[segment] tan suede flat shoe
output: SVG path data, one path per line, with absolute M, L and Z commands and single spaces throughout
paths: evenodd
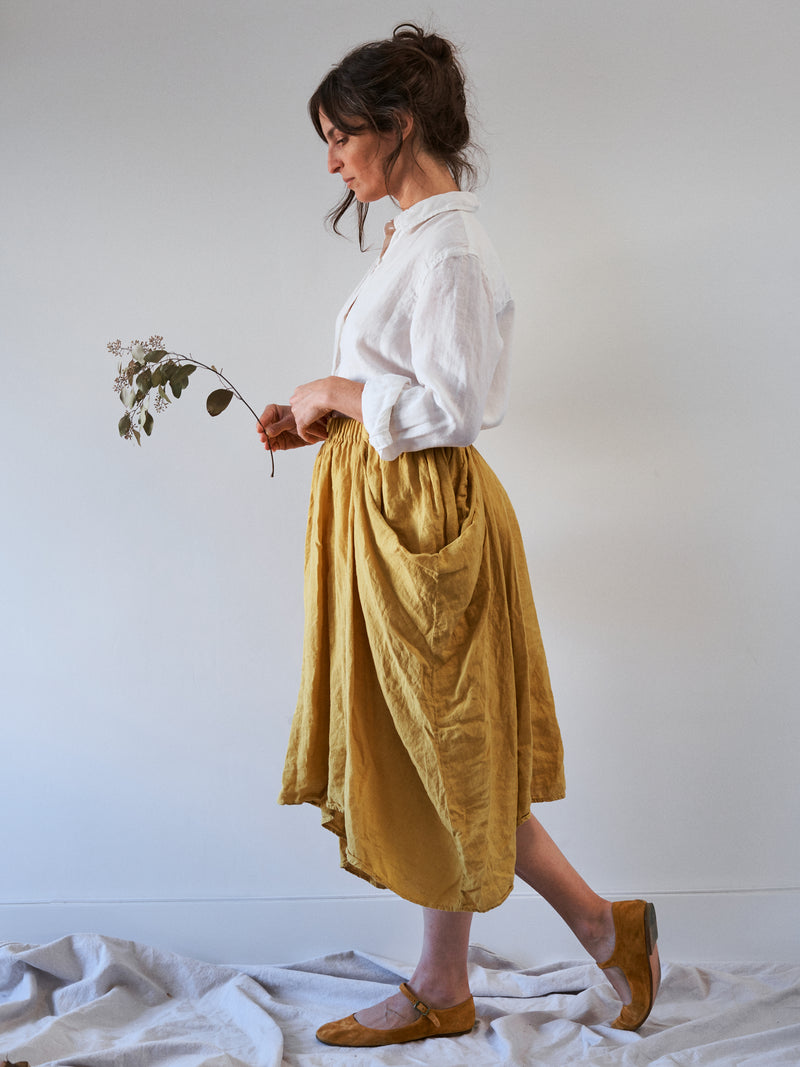
M 474 1001 L 472 997 L 451 1008 L 434 1009 L 419 1000 L 407 984 L 402 983 L 399 990 L 409 999 L 420 1014 L 413 1022 L 392 1029 L 382 1030 L 365 1027 L 356 1020 L 355 1015 L 325 1024 L 317 1031 L 316 1036 L 319 1041 L 329 1045 L 348 1047 L 372 1047 L 413 1041 L 431 1037 L 455 1036 L 469 1032 L 474 1025 L 475 1019 Z
M 624 1030 L 637 1030 L 650 1014 L 660 983 L 660 965 L 656 942 L 658 934 L 654 904 L 640 900 L 613 902 L 612 907 L 616 936 L 614 952 L 608 961 L 598 965 L 604 970 L 617 966 L 624 975 L 630 988 L 632 999 L 622 1010 L 612 1027 Z

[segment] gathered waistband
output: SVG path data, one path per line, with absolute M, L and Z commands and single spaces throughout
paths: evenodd
M 368 442 L 369 436 L 363 424 L 356 419 L 347 416 L 335 415 L 327 422 L 328 441 L 338 441 L 351 443 Z

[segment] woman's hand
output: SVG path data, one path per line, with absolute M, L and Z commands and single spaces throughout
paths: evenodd
M 321 379 L 297 387 L 290 399 L 290 406 L 297 433 L 305 444 L 313 444 L 327 437 L 326 422 L 333 408 L 330 402 L 325 385 L 328 379 Z
M 286 450 L 317 443 L 327 438 L 327 421 L 333 411 L 362 421 L 361 402 L 363 384 L 334 376 L 325 378 L 298 386 L 290 399 L 290 405 L 269 404 L 263 411 L 256 431 L 265 447 L 271 446 L 274 450 Z
M 257 425 L 257 432 L 265 448 L 271 448 L 275 450 L 286 450 L 305 446 L 311 442 L 301 437 L 298 433 L 291 407 L 287 405 L 270 404 L 264 410 Z
M 290 400 L 291 411 L 295 421 L 295 428 L 298 435 L 308 444 L 314 443 L 327 437 L 326 422 L 331 413 L 336 412 L 362 421 L 361 397 L 363 390 L 363 384 L 334 376 L 330 376 L 297 387 Z

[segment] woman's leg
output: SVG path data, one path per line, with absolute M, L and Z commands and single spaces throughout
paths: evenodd
M 427 908 L 423 910 L 424 926 L 423 946 L 418 964 L 408 983 L 418 998 L 432 1007 L 440 1008 L 452 1007 L 468 999 L 470 994 L 467 972 L 467 955 L 472 912 L 446 912 Z M 419 1015 L 405 996 L 399 992 L 376 1006 L 357 1011 L 356 1017 L 358 1022 L 373 1029 L 389 1029 L 414 1021 Z
M 611 903 L 594 892 L 571 865 L 539 821 L 532 815 L 517 829 L 517 849 L 516 874 L 549 903 L 564 920 L 588 953 L 599 963 L 609 960 L 613 953 L 615 944 L 615 931 Z M 630 1001 L 630 990 L 624 975 L 615 967 L 604 972 L 623 1002 Z
M 516 873 L 549 903 L 565 921 L 584 947 L 597 962 L 603 962 L 612 956 L 615 940 L 611 903 L 594 892 L 568 862 L 555 843 L 534 816 L 518 827 Z M 467 954 L 472 913 L 423 909 L 424 919 L 423 947 L 417 967 L 409 980 L 410 987 L 420 999 L 434 1007 L 450 1007 L 462 1002 L 470 995 L 467 973 Z M 418 1015 L 407 998 L 398 993 L 377 1005 L 357 1012 L 356 1017 L 359 1022 L 374 1029 L 389 1029 L 413 1021 Z M 605 972 L 623 1002 L 629 1000 L 630 992 L 624 976 L 615 968 Z
M 571 865 L 539 821 L 533 815 L 517 829 L 517 845 L 516 874 L 549 903 L 564 920 L 584 947 L 597 959 L 603 961 L 612 955 L 614 939 L 614 927 L 611 910 L 611 903 L 595 893 Z

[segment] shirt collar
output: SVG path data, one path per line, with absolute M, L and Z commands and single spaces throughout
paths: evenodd
M 478 198 L 472 193 L 460 191 L 451 191 L 421 200 L 396 216 L 388 223 L 386 228 L 387 232 L 404 233 L 439 214 L 450 211 L 457 210 L 472 212 L 476 211 L 479 205 Z

